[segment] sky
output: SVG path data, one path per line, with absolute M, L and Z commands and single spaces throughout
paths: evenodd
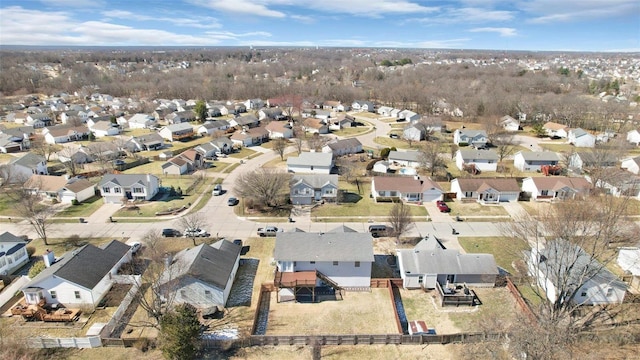
M 0 45 L 81 46 L 272 46 L 414 48 L 556 51 L 589 51 L 640 52 L 640 0 L 314 0 L 29 0 L 1 0 L 0 5 Z

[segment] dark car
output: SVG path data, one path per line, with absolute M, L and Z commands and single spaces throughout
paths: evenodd
M 399 135 L 394 133 L 392 133 L 388 136 L 393 139 L 398 139 L 399 137 Z
M 437 201 L 437 206 L 441 213 L 442 212 L 450 212 L 450 208 L 448 206 L 444 201 L 440 200 Z
M 239 200 L 238 199 L 234 197 L 230 197 L 228 200 L 228 206 L 234 206 L 238 204 L 239 202 Z
M 167 237 L 180 237 L 181 235 L 180 231 L 179 231 L 175 229 L 167 228 L 162 230 L 162 236 Z

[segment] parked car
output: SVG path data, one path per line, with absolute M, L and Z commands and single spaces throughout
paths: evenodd
M 214 187 L 213 192 L 212 190 L 212 195 L 217 196 L 221 195 L 223 191 L 222 188 L 223 187 L 219 184 L 216 184 Z
M 234 197 L 230 197 L 228 200 L 228 206 L 234 206 L 238 204 L 239 202 L 239 200 L 238 199 Z
M 390 228 L 385 225 L 370 225 L 369 227 L 369 231 L 374 238 L 380 237 L 384 237 L 388 235 L 388 232 L 390 232 Z
M 234 238 L 233 243 L 242 247 L 243 245 L 243 241 L 240 239 L 235 239 Z
M 438 200 L 436 204 L 437 204 L 437 208 L 441 211 L 439 212 L 449 212 L 451 211 L 447 204 L 443 201 L 442 200 Z
M 167 237 L 180 237 L 181 235 L 180 231 L 170 228 L 166 228 L 162 230 L 162 236 Z
M 131 245 L 131 250 L 132 254 L 135 254 L 141 249 L 142 245 L 140 242 L 136 242 Z
M 392 133 L 388 136 L 393 139 L 398 139 L 399 137 L 399 135 L 394 133 Z
M 184 232 L 184 237 L 209 237 L 210 235 L 208 232 L 202 229 L 198 228 L 192 228 L 194 229 L 186 228 Z
M 225 158 L 228 156 L 224 153 L 220 152 L 215 152 L 215 155 L 218 157 Z
M 258 228 L 257 233 L 258 235 L 262 237 L 271 236 L 276 236 L 278 232 L 283 232 L 284 230 L 280 228 L 278 228 L 274 226 L 269 226 L 262 228 Z

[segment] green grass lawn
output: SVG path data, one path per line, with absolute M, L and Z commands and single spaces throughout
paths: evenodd
M 240 151 L 229 154 L 229 157 L 242 159 L 247 157 L 250 158 L 255 154 L 259 152 L 252 150 L 246 147 L 241 147 Z
M 509 214 L 502 206 L 494 205 L 482 205 L 478 203 L 474 202 L 470 203 L 465 203 L 458 201 L 453 202 L 449 202 L 446 204 L 450 207 L 452 215 L 467 216 L 505 216 Z
M 102 206 L 104 202 L 100 196 L 94 196 L 80 204 L 76 205 L 72 205 L 59 212 L 54 216 L 58 217 L 86 217 L 92 214 Z
M 522 252 L 529 249 L 528 244 L 522 241 L 507 237 L 459 237 L 458 240 L 463 249 L 468 253 L 486 253 L 493 254 L 496 261 L 497 265 L 512 273 L 517 270 L 511 265 L 516 261 L 524 258 Z
M 58 257 L 69 251 L 77 248 L 86 244 L 92 244 L 96 246 L 99 246 L 113 240 L 113 238 L 82 238 L 76 243 L 75 243 L 67 238 L 49 238 L 47 246 L 42 239 L 35 239 L 29 242 L 28 247 L 36 248 L 33 256 L 40 256 L 44 254 L 47 249 L 53 251 L 56 257 Z M 115 240 L 122 240 L 120 237 Z M 70 236 L 74 234 L 69 234 Z
M 231 172 L 239 166 L 241 165 L 238 163 L 234 163 L 224 168 L 221 172 L 224 173 L 229 173 Z
M 128 174 L 149 174 L 160 175 L 163 173 L 161 167 L 164 161 L 151 161 L 151 162 L 128 169 L 123 171 L 123 173 Z
M 15 202 L 11 197 L 6 195 L 6 194 L 0 192 L 0 215 L 9 216 L 21 216 L 14 205 L 14 201 Z
M 333 131 L 332 134 L 343 137 L 352 137 L 362 135 L 370 132 L 374 130 L 368 127 L 350 127 L 348 128 L 344 128 L 338 131 Z
M 541 147 L 546 150 L 551 151 L 563 153 L 567 153 L 572 151 L 576 149 L 575 147 L 569 144 L 563 143 L 557 143 L 551 144 L 541 143 L 540 146 Z

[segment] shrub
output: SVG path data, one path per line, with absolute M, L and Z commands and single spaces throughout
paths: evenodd
M 36 262 L 35 262 L 29 270 L 28 274 L 29 278 L 33 278 L 32 279 L 45 269 L 45 266 L 44 261 L 40 260 Z
M 34 252 L 35 254 L 36 248 L 33 246 L 27 246 L 26 249 L 27 253 L 29 257 L 33 256 Z
M 74 205 L 78 205 L 81 203 L 76 199 L 72 199 L 71 204 Z
M 81 239 L 79 235 L 75 234 L 71 235 L 67 238 L 67 243 L 72 246 L 76 247 L 80 246 Z

